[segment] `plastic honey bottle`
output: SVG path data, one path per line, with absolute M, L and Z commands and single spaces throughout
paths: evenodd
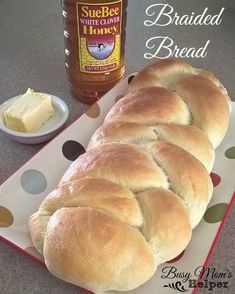
M 125 64 L 125 47 L 127 8 L 128 0 L 61 0 L 63 12 L 65 51 L 65 64 L 67 77 L 70 90 L 73 97 L 86 104 L 90 104 L 96 101 L 114 86 L 124 76 Z

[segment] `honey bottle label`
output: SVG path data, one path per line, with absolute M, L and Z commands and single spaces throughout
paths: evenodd
M 112 71 L 120 67 L 121 36 L 122 14 L 122 0 L 110 3 L 85 3 L 77 2 L 76 6 L 77 8 L 77 13 L 78 33 L 79 63 L 80 71 L 86 73 L 100 73 Z

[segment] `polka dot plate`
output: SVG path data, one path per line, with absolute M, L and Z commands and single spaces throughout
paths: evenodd
M 30 239 L 27 222 L 30 215 L 36 211 L 45 196 L 56 187 L 60 179 L 70 164 L 81 154 L 85 152 L 86 146 L 91 136 L 94 132 L 103 122 L 105 116 L 114 103 L 124 95 L 128 87 L 128 82 L 132 79 L 133 74 L 122 81 L 100 100 L 94 104 L 76 121 L 68 127 L 48 144 L 36 155 L 4 182 L 0 185 L 0 238 L 8 244 L 37 261 L 43 264 L 43 257 L 38 254 L 34 248 Z M 152 279 L 144 285 L 133 291 L 127 293 L 134 294 L 138 294 L 173 293 L 172 287 L 176 287 L 176 283 L 177 279 L 172 278 L 168 287 L 166 284 L 166 280 L 162 278 L 164 267 L 172 265 L 177 268 L 177 272 L 189 272 L 193 275 L 197 267 L 207 263 L 218 238 L 235 196 L 235 183 L 234 179 L 235 167 L 235 104 L 233 101 L 230 127 L 226 136 L 222 143 L 216 151 L 216 160 L 213 171 L 211 175 L 214 186 L 214 190 L 213 197 L 203 218 L 198 227 L 194 230 L 192 239 L 189 245 L 183 253 L 177 258 L 167 263 L 160 266 Z M 178 285 L 183 292 L 192 292 L 192 290 L 186 289 L 186 282 L 185 285 Z

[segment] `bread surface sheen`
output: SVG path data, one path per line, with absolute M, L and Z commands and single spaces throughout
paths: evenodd
M 73 162 L 67 170 L 58 185 L 42 202 L 37 212 L 30 217 L 29 226 L 31 237 L 35 247 L 44 257 L 47 268 L 56 277 L 95 292 L 103 292 L 111 290 L 130 291 L 147 282 L 155 273 L 158 265 L 174 258 L 186 248 L 191 239 L 192 231 L 201 221 L 212 195 L 212 182 L 210 177 L 215 157 L 215 149 L 222 141 L 228 128 L 230 115 L 230 99 L 226 90 L 215 76 L 210 72 L 195 68 L 181 60 L 169 59 L 150 64 L 140 71 L 132 81 L 127 94 L 114 105 L 108 113 L 103 125 L 99 127 L 90 140 L 86 152 Z

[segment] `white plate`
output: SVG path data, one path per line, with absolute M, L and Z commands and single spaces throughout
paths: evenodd
M 86 148 L 87 144 L 95 130 L 102 124 L 107 113 L 115 103 L 126 91 L 128 87 L 128 77 L 122 81 L 113 89 L 96 103 L 84 114 L 49 143 L 38 153 L 9 178 L 0 186 L 0 217 L 5 215 L 5 221 L 0 219 L 0 238 L 21 252 L 42 263 L 44 258 L 38 254 L 33 246 L 29 235 L 28 224 L 28 217 L 32 214 L 37 211 L 40 204 L 46 195 L 50 192 L 57 186 L 60 179 L 75 157 Z M 216 159 L 213 171 L 213 176 L 215 180 L 217 174 L 217 184 L 214 190 L 213 196 L 208 208 L 211 212 L 215 212 L 214 217 L 219 219 L 210 223 L 204 217 L 193 233 L 192 238 L 182 257 L 176 262 L 172 262 L 168 264 L 163 264 L 159 267 L 151 280 L 137 289 L 127 293 L 132 294 L 167 294 L 178 293 L 173 287 L 179 287 L 179 289 L 186 289 L 187 293 L 192 293 L 194 289 L 189 287 L 189 282 L 179 277 L 174 277 L 164 278 L 164 268 L 173 266 L 177 268 L 177 273 L 190 273 L 192 279 L 198 278 L 195 274 L 195 270 L 200 266 L 208 264 L 209 258 L 221 232 L 232 203 L 231 198 L 235 198 L 234 185 L 235 159 L 228 159 L 229 150 L 235 150 L 235 103 L 232 103 L 231 123 L 227 134 L 222 143 L 216 151 Z M 109 292 L 118 294 L 122 292 Z
M 4 120 L 4 111 L 8 108 L 18 99 L 23 95 L 18 95 L 18 96 L 11 98 L 3 103 L 0 107 L 0 129 L 7 135 L 14 140 L 24 144 L 36 144 L 48 141 L 56 135 L 61 129 L 67 120 L 69 112 L 67 106 L 63 100 L 55 96 L 51 95 L 52 103 L 54 110 L 54 114 L 37 132 L 29 133 L 24 133 L 15 131 L 10 129 L 5 125 Z

